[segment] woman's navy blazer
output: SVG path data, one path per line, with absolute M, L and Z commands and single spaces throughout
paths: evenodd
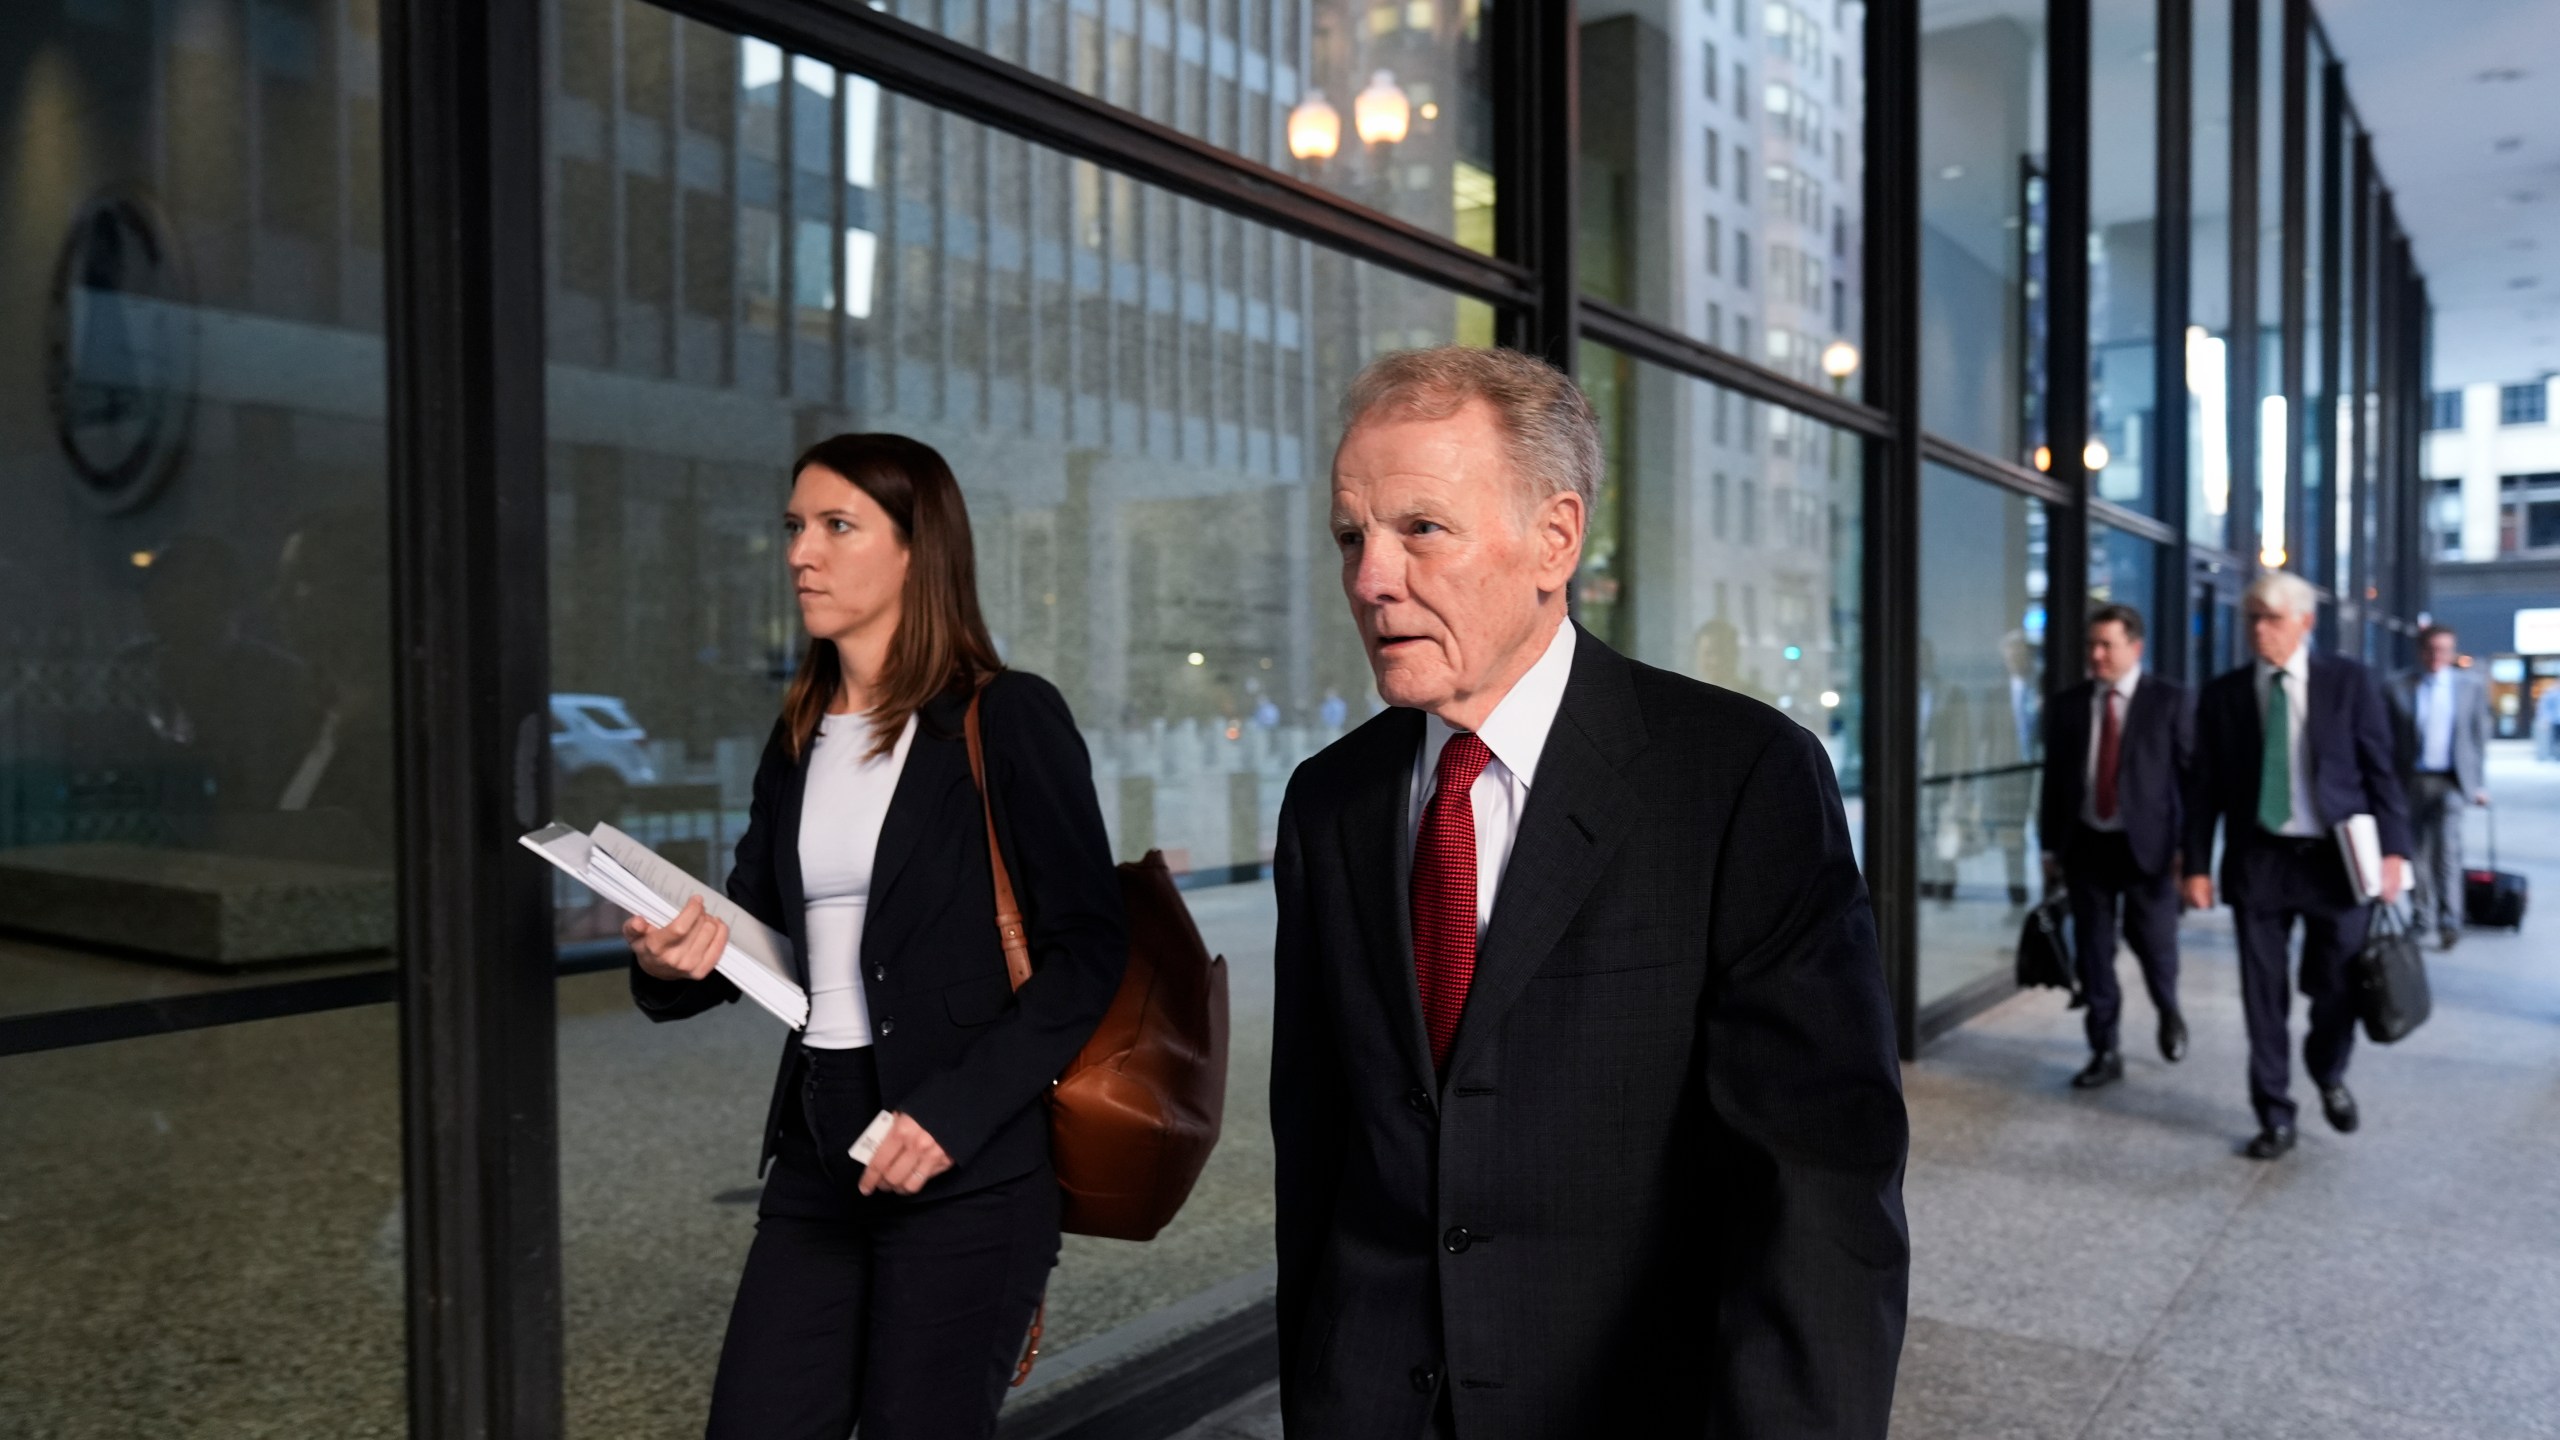
M 982 726 L 998 829 L 1028 930 L 1034 974 L 1017 992 L 1010 988 L 996 929 L 987 831 L 964 740 L 965 690 L 927 702 L 883 823 L 862 932 L 860 962 L 884 1104 L 915 1119 L 952 1156 L 953 1168 L 927 1185 L 925 1195 L 960 1192 L 1027 1173 L 1048 1155 L 1048 1088 L 1097 1027 L 1113 998 L 1126 960 L 1126 928 L 1116 870 L 1094 791 L 1089 755 L 1061 693 L 1036 675 L 1006 670 L 983 691 Z M 794 760 L 778 723 L 754 778 L 750 818 L 725 889 L 731 900 L 791 938 L 801 982 L 807 984 L 805 898 L 798 854 L 807 760 Z M 736 986 L 716 973 L 702 981 L 665 981 L 644 974 L 634 960 L 630 972 L 633 997 L 653 1021 L 682 1019 L 738 998 Z M 787 1036 L 765 1130 L 762 1161 L 773 1158 L 785 1103 L 795 1103 L 804 1068 L 799 1036 Z

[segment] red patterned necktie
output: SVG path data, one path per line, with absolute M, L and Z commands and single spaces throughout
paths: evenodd
M 2120 695 L 2111 685 L 2105 692 L 2104 716 L 2097 760 L 2097 777 L 2094 808 L 2099 820 L 2112 820 L 2118 807 L 2118 770 L 2120 755 L 2120 729 L 2117 711 Z
M 1475 824 L 1469 791 L 1493 757 L 1487 745 L 1473 733 L 1458 733 L 1445 744 L 1438 761 L 1436 788 L 1426 807 L 1416 841 L 1411 884 L 1414 945 L 1420 1001 L 1435 1068 L 1445 1064 L 1473 976 L 1478 937 L 1478 886 Z

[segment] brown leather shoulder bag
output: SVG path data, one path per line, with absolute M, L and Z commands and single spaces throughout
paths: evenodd
M 1150 851 L 1142 860 L 1117 866 L 1127 921 L 1129 959 L 1114 999 L 1095 1032 L 1052 1087 L 1052 1158 L 1064 1199 L 1063 1225 L 1066 1232 L 1135 1241 L 1150 1240 L 1175 1216 L 1191 1191 L 1219 1137 L 1227 1066 L 1229 1013 L 1226 961 L 1210 955 L 1159 851 Z M 978 698 L 972 697 L 965 724 L 970 762 L 985 812 L 994 879 L 996 921 L 1011 983 L 1018 990 L 1033 974 L 1024 922 L 997 836 L 988 785 Z

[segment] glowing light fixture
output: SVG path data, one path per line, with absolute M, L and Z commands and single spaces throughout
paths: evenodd
M 2188 387 L 2195 404 L 2200 486 L 2208 514 L 2218 517 L 2228 514 L 2230 487 L 2226 353 L 2225 343 L 2197 325 L 2186 330 L 2186 370 Z
M 1824 690 L 1819 697 L 1820 703 L 1825 709 L 1837 708 L 1841 701 L 1841 695 L 1835 690 Z
M 1412 108 L 1405 91 L 1397 84 L 1391 72 L 1383 69 L 1373 73 L 1369 85 L 1357 94 L 1354 103 L 1355 126 L 1362 141 L 1367 144 L 1394 144 L 1402 141 L 1408 133 Z
M 2085 469 L 2093 473 L 2105 469 L 2112 459 L 2112 455 L 2102 438 L 2092 436 L 2084 447 L 2083 462 Z
M 2266 394 L 2261 401 L 2260 434 L 2261 556 L 2272 555 L 2276 558 L 2264 562 L 2271 568 L 2282 567 L 2286 552 L 2288 480 L 2286 433 L 2286 396 Z
M 1205 655 L 1198 651 L 1188 652 L 1186 660 L 1189 665 L 1199 667 L 1205 665 Z
M 2032 461 L 2034 468 L 2040 472 L 2049 472 L 2051 467 L 2051 451 L 2048 446 L 2039 444 L 2032 453 Z
M 1803 651 L 1800 646 L 1787 645 L 1782 652 L 1785 659 L 1792 661 L 1801 660 Z
M 137 550 L 130 555 L 130 563 L 136 568 L 148 568 L 154 563 L 156 556 L 154 552 L 147 550 Z
M 1835 339 L 1822 352 L 1820 364 L 1825 374 L 1836 380 L 1845 379 L 1859 368 L 1862 358 L 1857 346 L 1844 339 Z
M 1289 115 L 1287 125 L 1288 142 L 1292 155 L 1301 160 L 1323 160 L 1337 154 L 1341 137 L 1341 116 L 1320 89 L 1311 89 Z

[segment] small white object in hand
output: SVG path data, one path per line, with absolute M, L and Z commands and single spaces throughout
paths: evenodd
M 893 1112 L 882 1110 L 849 1148 L 850 1157 L 855 1163 L 867 1166 L 888 1134 L 894 1119 Z

